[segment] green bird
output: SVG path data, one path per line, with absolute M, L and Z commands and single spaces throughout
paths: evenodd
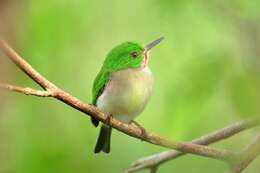
M 153 76 L 148 66 L 149 57 L 149 53 L 152 48 L 163 40 L 163 37 L 162 37 L 154 41 L 144 47 L 137 43 L 133 42 L 126 42 L 119 45 L 112 49 L 108 54 L 99 73 L 98 74 L 95 79 L 92 91 L 93 97 L 92 104 L 98 107 L 102 111 L 108 115 L 110 115 L 119 120 L 125 123 L 131 123 L 135 117 L 139 115 L 144 109 L 151 95 L 153 87 Z M 106 153 L 110 153 L 110 141 L 112 128 L 110 126 L 103 124 L 101 128 L 94 152 L 98 154 L 101 150 Z M 92 117 L 92 123 L 97 127 L 100 122 Z

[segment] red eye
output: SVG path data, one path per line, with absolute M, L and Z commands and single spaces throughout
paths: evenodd
M 133 52 L 132 51 L 131 56 L 134 58 L 138 57 L 138 53 L 137 52 Z

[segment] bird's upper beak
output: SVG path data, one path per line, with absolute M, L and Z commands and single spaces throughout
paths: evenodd
M 145 46 L 145 50 L 148 51 L 152 48 L 159 44 L 164 38 L 165 37 L 161 37 L 153 41 Z

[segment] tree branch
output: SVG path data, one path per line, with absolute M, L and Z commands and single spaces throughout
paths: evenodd
M 247 120 L 249 121 L 244 121 L 238 122 L 229 126 L 216 131 L 200 137 L 191 141 L 193 143 L 203 145 L 208 145 L 225 139 L 232 136 L 245 130 L 256 126 L 260 124 L 258 120 Z M 140 159 L 134 162 L 130 168 L 128 170 L 129 173 L 131 173 L 139 171 L 143 169 L 148 168 L 150 169 L 158 166 L 163 163 L 179 157 L 184 155 L 186 154 L 178 151 L 169 150 L 171 151 L 166 151 L 146 157 Z
M 57 87 L 49 81 L 40 74 L 29 64 L 10 47 L 5 41 L 0 38 L 0 48 L 7 57 L 11 60 L 23 71 L 33 80 L 37 83 L 44 89 L 46 90 L 50 89 L 54 89 Z
M 234 153 L 223 149 L 218 149 L 191 143 L 187 142 L 182 142 L 173 140 L 169 140 L 153 133 L 147 133 L 147 136 L 142 135 L 142 130 L 135 126 L 123 123 L 119 121 L 114 118 L 111 118 L 110 122 L 106 122 L 107 115 L 102 112 L 94 106 L 83 102 L 66 92 L 59 88 L 49 81 L 38 72 L 20 56 L 7 44 L 4 40 L 0 39 L 0 48 L 9 59 L 10 59 L 23 71 L 33 80 L 37 83 L 45 90 L 52 94 L 51 96 L 80 111 L 95 118 L 104 123 L 109 125 L 118 130 L 128 135 L 145 141 L 150 143 L 172 149 L 178 150 L 182 152 L 194 154 L 222 160 L 229 162 L 232 158 L 236 157 Z
M 251 162 L 259 155 L 260 155 L 260 134 L 258 134 L 249 145 L 246 146 L 243 151 L 239 154 L 239 158 L 240 158 L 236 164 L 235 164 L 225 172 L 228 173 L 240 173 L 247 167 L 248 167 Z
M 14 91 L 19 93 L 23 93 L 23 94 L 36 96 L 43 97 L 49 97 L 53 96 L 52 93 L 51 93 L 47 91 L 36 90 L 28 87 L 23 88 L 23 87 L 16 86 L 8 84 L 0 84 L 0 89 L 6 89 L 4 90 Z

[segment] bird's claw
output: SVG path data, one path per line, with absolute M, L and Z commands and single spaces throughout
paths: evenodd
M 109 127 L 111 123 L 111 117 L 114 117 L 110 114 L 109 113 L 106 117 L 105 122 L 105 125 L 106 123 Z
M 136 125 L 141 131 L 141 136 L 142 138 L 146 138 L 147 137 L 147 133 L 144 127 L 137 122 L 136 121 L 132 121 L 132 123 Z

